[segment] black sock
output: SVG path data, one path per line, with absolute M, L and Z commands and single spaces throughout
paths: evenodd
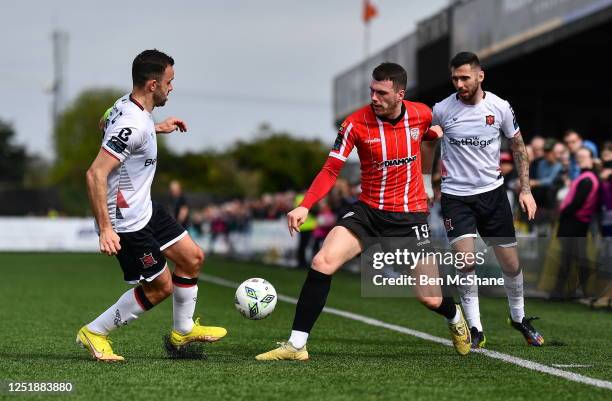
M 298 331 L 309 333 L 314 325 L 325 305 L 330 288 L 332 276 L 320 272 L 312 269 L 309 269 L 298 300 L 292 329 Z
M 443 297 L 442 302 L 438 308 L 432 310 L 450 320 L 454 318 L 456 314 L 456 306 L 453 297 Z

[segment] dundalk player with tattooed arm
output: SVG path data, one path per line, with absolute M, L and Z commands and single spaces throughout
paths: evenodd
M 522 333 L 529 345 L 540 346 L 545 341 L 531 324 L 532 318 L 525 318 L 523 287 L 523 275 L 520 267 L 512 213 L 503 185 L 503 179 L 500 169 L 500 150 L 501 134 L 509 139 L 520 179 L 519 204 L 530 220 L 535 216 L 536 204 L 530 190 L 529 177 L 529 163 L 521 133 L 514 112 L 508 102 L 480 87 L 485 77 L 478 58 L 474 53 L 460 52 L 451 61 L 450 66 L 452 81 L 457 91 L 433 107 L 433 125 L 441 126 L 444 133 L 441 145 L 441 164 L 442 188 L 441 207 L 448 238 L 452 247 L 458 252 L 474 254 L 475 248 L 474 240 L 478 231 L 487 244 L 492 246 L 503 273 L 504 283 L 510 309 L 510 324 Z M 486 341 L 480 319 L 477 284 L 469 285 L 459 284 L 458 288 L 467 321 L 471 329 L 472 347 L 483 347 Z M 475 283 L 475 270 L 473 264 L 457 272 L 468 280 L 461 281 Z

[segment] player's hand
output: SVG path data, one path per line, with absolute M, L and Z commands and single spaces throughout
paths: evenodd
M 443 136 L 443 132 L 442 128 L 438 125 L 434 125 L 436 126 L 431 126 L 429 129 L 429 131 L 434 133 L 437 135 L 437 139 L 441 139 Z
M 531 192 L 521 192 L 519 195 L 519 203 L 523 212 L 527 212 L 528 220 L 534 219 L 537 208 L 536 203 Z
M 110 229 L 100 230 L 99 243 L 101 252 L 107 255 L 112 256 L 117 254 L 121 248 L 120 243 L 120 238 L 114 230 Z
M 300 231 L 299 227 L 304 223 L 308 215 L 309 210 L 306 207 L 300 206 L 290 211 L 287 215 L 287 220 L 289 232 L 292 237 L 294 232 L 298 232 Z
M 175 117 L 170 117 L 165 120 L 159 124 L 155 125 L 155 129 L 156 133 L 168 134 L 173 132 L 177 130 L 177 129 L 181 132 L 186 132 L 187 128 L 186 123 L 182 120 Z

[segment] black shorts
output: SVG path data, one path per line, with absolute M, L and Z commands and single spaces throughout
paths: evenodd
M 470 237 L 476 237 L 478 232 L 487 245 L 509 247 L 517 245 L 512 212 L 504 186 L 502 185 L 495 189 L 479 194 L 468 196 L 460 196 L 442 193 L 441 202 L 442 215 L 448 238 L 451 244 L 463 238 Z
M 138 231 L 119 233 L 121 249 L 116 256 L 124 273 L 124 280 L 132 285 L 144 280 L 151 281 L 162 272 L 167 262 L 162 251 L 187 235 L 187 231 L 176 222 L 161 205 L 153 202 L 152 207 L 152 215 L 147 225 Z
M 428 212 L 391 212 L 374 209 L 359 200 L 338 220 L 337 226 L 345 227 L 357 236 L 364 250 L 376 244 L 381 244 L 384 248 L 395 247 L 395 241 L 389 242 L 381 240 L 383 238 L 411 238 L 411 243 L 414 242 L 420 246 L 424 246 L 428 247 L 430 243 L 429 238 Z

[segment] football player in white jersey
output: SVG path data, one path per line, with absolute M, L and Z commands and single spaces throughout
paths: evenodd
M 151 113 L 154 108 L 165 105 L 174 79 L 174 59 L 157 50 L 146 50 L 135 58 L 132 65 L 133 90 L 115 103 L 106 117 L 104 124 L 104 136 L 100 150 L 86 174 L 88 193 L 99 234 L 100 252 L 116 256 L 123 271 L 125 281 L 136 286 L 123 294 L 112 306 L 78 331 L 76 340 L 98 361 L 121 361 L 123 357 L 113 352 L 108 336 L 111 331 L 126 325 L 169 296 L 173 298 L 173 327 L 166 346 L 177 350 L 194 341 L 205 342 L 217 341 L 226 335 L 225 328 L 200 326 L 198 319 L 193 321 L 198 289 L 197 282 L 204 255 L 185 230 L 161 206 L 151 200 L 150 191 L 156 168 L 157 156 L 156 133 L 170 133 L 176 130 L 186 131 L 186 124 L 178 118 L 169 118 L 155 126 Z M 167 267 L 166 258 L 174 262 L 175 268 L 172 274 Z
M 441 145 L 441 199 L 442 213 L 448 238 L 453 248 L 459 253 L 472 254 L 476 251 L 474 240 L 478 232 L 488 245 L 492 246 L 502 270 L 510 311 L 510 324 L 522 333 L 529 345 L 541 346 L 544 340 L 531 323 L 534 318 L 525 318 L 524 305 L 523 276 L 519 261 L 512 213 L 503 185 L 503 179 L 500 169 L 500 154 L 501 134 L 509 139 L 520 181 L 519 204 L 530 220 L 534 217 L 536 206 L 529 184 L 529 162 L 519 127 L 514 112 L 508 102 L 482 89 L 484 74 L 476 54 L 468 52 L 460 52 L 450 62 L 451 77 L 456 92 L 434 106 L 432 125 L 440 125 L 444 132 Z M 476 348 L 484 346 L 486 340 L 480 319 L 478 289 L 475 279 L 475 267 L 471 265 L 457 272 L 472 285 L 458 285 L 463 308 L 471 330 L 472 346 Z

